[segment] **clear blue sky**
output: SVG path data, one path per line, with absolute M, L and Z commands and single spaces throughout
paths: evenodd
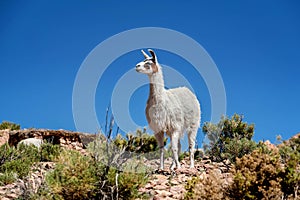
M 216 64 L 224 81 L 227 98 L 227 116 L 236 113 L 245 115 L 245 121 L 256 124 L 254 140 L 268 139 L 274 142 L 276 135 L 281 134 L 285 140 L 300 131 L 300 30 L 300 3 L 296 0 L 284 1 L 268 0 L 236 1 L 128 1 L 124 2 L 118 1 L 29 1 L 1 0 L 0 5 L 0 65 L 1 69 L 0 88 L 0 121 L 6 120 L 21 124 L 23 128 L 35 127 L 40 128 L 75 130 L 72 112 L 72 91 L 76 75 L 84 59 L 97 45 L 111 36 L 126 30 L 142 27 L 162 27 L 172 29 L 188 35 L 204 47 Z M 135 66 L 142 58 L 138 50 L 119 57 L 107 70 L 105 77 L 99 83 L 99 87 L 106 88 L 96 93 L 96 107 L 99 121 L 103 126 L 105 110 L 110 101 L 111 92 L 114 85 L 122 75 Z M 179 66 L 187 63 L 164 51 L 158 51 L 158 56 L 164 63 L 177 69 L 190 81 L 202 105 L 202 123 L 210 119 L 210 97 L 201 77 L 193 76 L 194 72 L 188 67 Z M 149 88 L 145 86 L 136 91 L 131 99 L 130 108 L 133 119 L 142 126 L 147 124 L 144 115 L 144 108 Z

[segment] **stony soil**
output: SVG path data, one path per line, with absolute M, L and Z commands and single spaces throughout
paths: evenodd
M 224 179 L 225 184 L 229 184 L 232 179 L 230 172 L 229 174 L 230 165 L 226 165 L 225 163 L 212 163 L 209 159 L 205 158 L 201 160 L 196 161 L 194 170 L 189 168 L 189 160 L 185 159 L 181 161 L 182 167 L 183 168 L 173 171 L 167 169 L 171 164 L 172 160 L 169 157 L 166 161 L 165 170 L 157 170 L 150 178 L 149 182 L 142 188 L 140 188 L 140 192 L 149 198 L 154 200 L 165 199 L 173 200 L 178 199 L 183 199 L 186 191 L 185 186 L 188 180 L 192 179 L 194 177 L 199 177 L 202 179 L 208 176 L 208 172 L 212 170 L 216 171 L 220 175 L 220 179 Z M 147 163 L 147 165 L 158 166 L 159 161 L 154 159 L 151 163 Z

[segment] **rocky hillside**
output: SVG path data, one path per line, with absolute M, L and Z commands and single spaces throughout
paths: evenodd
M 207 172 L 214 171 L 219 174 L 220 178 L 225 180 L 226 183 L 230 182 L 231 178 L 229 171 L 230 165 L 226 165 L 222 163 L 213 163 L 207 158 L 195 163 L 195 169 L 189 169 L 188 161 L 186 159 L 182 160 L 182 169 L 172 173 L 170 170 L 160 171 L 156 171 L 150 176 L 149 181 L 145 186 L 139 189 L 140 193 L 152 199 L 183 199 L 185 192 L 185 186 L 188 180 L 189 180 L 193 177 L 199 177 L 204 178 L 207 176 Z M 25 139 L 32 138 L 46 140 L 54 144 L 58 144 L 66 148 L 77 150 L 83 153 L 85 152 L 85 148 L 88 143 L 94 140 L 95 136 L 82 133 L 59 130 L 31 129 L 27 130 L 17 130 L 13 131 L 5 130 L 0 131 L 0 146 L 7 142 L 12 146 L 17 146 L 18 143 Z M 20 179 L 13 183 L 0 187 L 0 193 L 1 199 L 14 199 L 23 194 L 29 189 L 36 191 L 40 187 L 41 187 L 45 178 L 45 174 L 47 171 L 52 169 L 55 164 L 51 162 L 41 162 L 32 167 L 32 172 L 29 176 L 22 180 Z M 158 167 L 159 160 L 146 161 L 146 165 L 154 169 Z M 166 169 L 168 169 L 171 163 L 171 158 L 166 159 Z
M 21 142 L 27 139 L 32 138 L 43 141 L 46 141 L 53 144 L 57 144 L 65 148 L 70 149 L 76 150 L 82 153 L 85 153 L 85 149 L 87 144 L 95 139 L 95 135 L 69 131 L 63 130 L 32 129 L 26 129 L 24 130 L 0 130 L 0 146 L 7 143 L 11 146 L 17 146 Z M 49 170 L 53 168 L 54 164 L 53 162 L 43 162 L 37 163 L 32 167 L 32 173 L 24 179 L 19 179 L 15 182 L 4 186 L 0 186 L 0 194 L 1 200 L 10 199 L 16 199 L 21 195 L 27 192 L 28 189 L 35 191 L 43 184 L 45 177 L 45 173 Z
M 204 183 L 208 181 L 212 182 L 215 180 L 209 176 L 213 175 L 218 178 L 218 183 L 222 183 L 222 187 L 226 188 L 233 181 L 233 177 L 231 170 L 233 166 L 229 161 L 219 162 L 212 162 L 209 158 L 205 156 L 195 162 L 195 169 L 189 169 L 189 162 L 187 158 L 185 158 L 181 161 L 182 169 L 174 171 L 166 170 L 154 170 L 150 176 L 147 183 L 139 189 L 139 193 L 148 199 L 183 199 L 186 194 L 186 185 L 195 178 L 202 180 L 201 183 Z M 0 145 L 7 143 L 12 146 L 17 146 L 23 139 L 33 138 L 45 140 L 54 144 L 58 144 L 64 148 L 76 150 L 85 155 L 87 144 L 95 139 L 95 135 L 91 135 L 82 133 L 60 130 L 28 129 L 30 130 L 18 130 L 12 131 L 6 130 L 0 131 Z M 46 173 L 54 168 L 55 163 L 51 162 L 41 162 L 35 164 L 32 168 L 31 173 L 23 179 L 19 179 L 13 183 L 2 186 L 0 186 L 0 196 L 2 200 L 16 199 L 20 196 L 23 196 L 29 190 L 37 192 L 38 188 L 43 187 Z M 159 160 L 155 159 L 153 160 L 145 160 L 145 164 L 149 167 L 156 169 L 159 164 Z M 269 142 L 265 142 L 266 146 L 271 150 L 278 148 Z M 171 163 L 171 159 L 169 157 L 165 163 L 165 168 L 168 169 Z M 300 138 L 300 133 L 293 137 L 294 138 Z M 213 185 L 214 183 L 209 183 Z

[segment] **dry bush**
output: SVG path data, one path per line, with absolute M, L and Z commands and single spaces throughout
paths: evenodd
M 213 200 L 217 200 L 224 199 L 224 192 L 226 188 L 225 180 L 220 178 L 222 175 L 219 170 L 210 170 L 208 174 L 204 173 L 199 177 L 195 177 L 188 181 L 188 182 L 185 188 L 186 188 L 187 192 L 185 196 L 185 199 L 194 199 Z
M 279 176 L 284 172 L 282 164 L 281 164 L 279 155 L 266 153 L 261 149 L 253 151 L 250 155 L 246 155 L 240 159 L 238 158 L 232 172 L 234 176 L 233 183 L 230 187 L 227 193 L 229 199 L 266 199 L 280 199 L 283 197 L 283 193 L 281 190 L 281 186 L 280 184 L 282 180 Z

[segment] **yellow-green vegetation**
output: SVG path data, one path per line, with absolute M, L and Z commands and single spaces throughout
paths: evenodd
M 226 117 L 222 117 L 219 123 L 215 124 L 208 122 L 205 123 L 203 127 L 203 131 L 206 135 L 210 142 L 204 146 L 207 156 L 208 154 L 213 161 L 217 161 L 219 162 L 228 159 L 234 163 L 236 158 L 240 158 L 244 155 L 251 153 L 256 147 L 256 143 L 252 139 L 254 132 L 254 124 L 249 125 L 245 122 L 243 122 L 243 116 L 235 114 L 230 118 Z
M 128 144 L 122 148 L 117 147 L 114 143 L 114 139 L 110 141 L 106 138 L 99 134 L 99 137 L 89 145 L 87 153 L 83 155 L 79 151 L 64 149 L 57 145 L 45 143 L 39 148 L 32 145 L 28 146 L 23 144 L 18 145 L 17 148 L 11 147 L 7 144 L 0 147 L 0 181 L 1 185 L 6 185 L 20 179 L 26 178 L 30 173 L 33 165 L 37 162 L 51 161 L 55 163 L 55 167 L 46 174 L 45 182 L 38 189 L 38 193 L 30 192 L 18 198 L 33 199 L 115 199 L 133 199 L 139 197 L 138 189 L 147 182 L 147 178 L 149 173 L 149 168 L 145 166 L 141 160 L 125 151 L 124 148 L 128 148 Z
M 293 138 L 288 141 L 281 144 L 279 149 L 279 153 L 284 164 L 284 171 L 282 175 L 282 179 L 281 183 L 282 189 L 284 193 L 285 199 L 289 196 L 298 197 L 300 200 L 300 135 L 298 135 L 298 137 Z
M 39 153 L 40 153 L 40 161 L 44 162 L 51 161 L 56 161 L 58 157 L 59 157 L 62 150 L 63 149 L 59 146 L 61 145 L 55 145 L 46 142 L 41 145 Z
M 99 135 L 96 140 L 88 145 L 88 149 L 92 158 L 93 158 L 98 170 L 97 169 L 98 184 L 102 187 L 97 187 L 95 191 L 97 198 L 101 199 L 106 198 L 116 199 L 117 198 L 126 199 L 130 199 L 138 197 L 138 188 L 145 184 L 150 170 L 142 161 L 136 151 L 129 151 L 132 150 L 136 150 L 140 149 L 138 145 L 134 144 L 129 140 L 124 139 L 120 134 L 113 140 L 107 137 L 103 137 L 103 135 Z M 145 138 L 151 138 L 151 136 L 143 132 L 143 138 L 140 138 L 140 142 Z M 144 142 L 141 142 L 139 146 L 143 146 Z M 142 133 L 138 129 L 137 134 Z
M 0 147 L 0 185 L 5 185 L 13 182 L 20 177 L 21 179 L 28 175 L 32 166 L 36 162 L 47 160 L 48 161 L 52 161 L 59 155 L 60 151 L 60 147 L 56 145 L 51 145 L 46 143 L 42 145 L 39 149 L 33 145 L 27 145 L 21 144 L 16 147 L 11 147 L 6 143 Z
M 6 121 L 3 121 L 0 125 L 0 130 L 8 129 L 11 130 L 18 130 L 20 129 L 20 125 L 18 124 Z
M 120 135 L 117 135 L 115 139 L 114 140 L 114 144 L 120 148 L 124 148 L 125 146 L 125 151 L 127 151 L 137 153 L 141 153 L 143 154 L 157 151 L 157 153 L 159 152 L 159 148 L 154 135 L 151 135 L 147 134 L 145 129 L 142 131 L 138 129 L 135 134 L 130 133 L 126 134 L 126 138 L 124 138 Z M 167 139 L 166 137 L 163 144 L 166 145 Z M 151 155 L 153 154 L 147 154 L 149 155 L 147 156 Z
M 50 190 L 54 197 L 61 199 L 89 199 L 92 195 L 92 193 L 95 189 L 97 180 L 95 166 L 91 157 L 82 155 L 78 152 L 70 150 L 64 150 L 59 157 L 54 170 L 49 173 L 46 177 L 46 181 L 49 186 Z
M 48 186 L 46 191 L 40 191 L 40 195 L 39 198 L 64 199 L 133 199 L 139 197 L 138 189 L 147 182 L 149 170 L 132 152 L 125 151 L 125 149 L 129 149 L 128 141 L 121 146 L 115 144 L 124 139 L 119 136 L 115 139 L 110 139 L 102 134 L 99 134 L 95 141 L 91 142 L 88 146 L 88 152 L 84 155 L 76 151 L 68 150 L 63 150 L 56 162 L 56 165 L 54 170 L 47 174 L 46 181 L 47 186 Z
M 22 178 L 28 174 L 30 170 L 30 168 L 34 162 L 38 161 L 38 150 L 36 147 L 32 146 L 20 145 L 16 148 L 15 147 L 11 147 L 7 144 L 5 144 L 0 147 L 0 185 L 3 185 L 11 183 L 17 179 L 18 178 Z

